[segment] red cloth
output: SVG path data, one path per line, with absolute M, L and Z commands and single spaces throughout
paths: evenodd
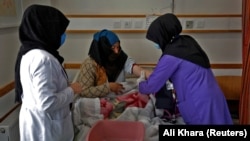
M 119 101 L 123 101 L 127 103 L 126 106 L 129 107 L 137 107 L 144 108 L 146 105 L 149 99 L 148 95 L 144 95 L 139 93 L 140 92 L 133 92 L 133 93 L 122 95 L 117 97 L 118 102 Z
M 100 107 L 101 105 L 101 114 L 105 115 L 104 116 L 104 120 L 105 119 L 109 117 L 109 115 L 113 109 L 113 105 L 105 99 L 103 98 L 100 99 L 100 105 L 101 103 Z
M 140 92 L 133 92 L 133 93 L 117 96 L 116 99 L 118 102 L 124 102 L 126 103 L 126 107 L 135 107 L 144 108 L 146 105 L 149 99 L 148 95 L 144 95 L 139 93 Z M 101 98 L 100 101 L 101 110 L 101 114 L 105 115 L 104 116 L 104 120 L 105 119 L 109 118 L 109 116 L 113 109 L 114 109 L 113 104 L 104 98 Z

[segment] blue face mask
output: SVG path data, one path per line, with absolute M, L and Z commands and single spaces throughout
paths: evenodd
M 156 49 L 160 49 L 160 48 L 159 44 L 155 43 L 154 46 Z
M 60 45 L 64 44 L 64 43 L 66 39 L 66 33 L 63 33 L 61 37 L 61 40 Z

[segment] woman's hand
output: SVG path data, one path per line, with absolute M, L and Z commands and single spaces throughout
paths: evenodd
M 109 84 L 110 90 L 116 94 L 122 94 L 124 89 L 125 89 L 122 84 L 113 82 L 110 82 Z
M 144 69 L 139 66 L 140 65 L 134 64 L 132 70 L 133 70 L 132 73 L 137 76 L 140 77 L 141 76 L 141 72 L 144 71 L 145 79 L 148 79 L 152 72 L 152 70 Z
M 74 94 L 78 94 L 81 93 L 82 89 L 81 85 L 79 84 L 81 83 L 76 82 L 75 83 L 71 83 L 70 86 L 73 90 L 74 92 Z
M 141 81 L 145 81 L 146 78 L 144 70 L 143 72 L 142 70 L 140 76 L 137 80 L 137 84 L 138 86 Z

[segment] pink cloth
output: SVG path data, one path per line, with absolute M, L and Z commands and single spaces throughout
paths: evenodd
M 144 108 L 146 105 L 149 99 L 148 95 L 144 95 L 139 93 L 140 92 L 133 92 L 128 94 L 117 96 L 116 99 L 118 102 L 124 102 L 126 103 L 126 107 L 124 108 L 129 107 L 135 107 Z M 105 119 L 109 118 L 109 116 L 113 109 L 114 109 L 113 104 L 104 98 L 101 98 L 100 101 L 101 110 L 101 114 L 105 115 L 104 116 L 104 120 Z
M 148 95 L 144 95 L 139 93 L 140 92 L 134 92 L 129 94 L 118 96 L 117 99 L 119 101 L 124 101 L 128 104 L 125 106 L 130 107 L 137 107 L 144 108 L 146 105 L 149 99 Z
M 104 120 L 105 119 L 109 117 L 109 115 L 113 109 L 113 107 L 112 103 L 108 102 L 106 99 L 102 98 L 100 100 L 101 110 L 101 114 L 105 115 L 104 116 Z

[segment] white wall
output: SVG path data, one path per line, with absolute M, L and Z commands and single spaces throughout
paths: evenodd
M 13 28 L 8 28 L 0 29 L 0 63 L 1 67 L 0 72 L 0 87 L 9 82 L 13 81 L 14 73 L 14 66 L 16 55 L 18 48 L 17 48 L 20 44 L 20 43 L 18 39 L 17 27 Z
M 13 81 L 14 81 L 14 70 L 17 53 L 19 49 L 20 45 L 20 43 L 18 33 L 18 27 L 16 26 L 11 26 L 13 27 L 4 28 L 0 28 L 0 88 Z M 14 100 L 15 96 L 14 91 L 13 89 L 10 93 L 2 97 L 0 97 L 0 117 L 1 117 L 9 111 L 15 105 Z M 31 4 L 35 3 L 40 4 L 50 5 L 50 0 L 22 0 L 23 4 L 21 7 L 25 8 Z
M 212 63 L 241 63 L 241 33 L 211 33 L 207 34 L 199 33 L 194 34 L 190 34 L 194 36 L 207 52 Z M 175 4 L 174 8 L 174 12 L 178 14 L 241 14 L 241 0 L 198 0 L 174 0 Z M 13 72 L 14 74 L 14 64 L 16 56 L 18 50 L 20 45 L 18 37 L 18 30 L 17 26 L 12 28 L 0 28 L 0 64 L 2 69 L 0 69 L 0 87 L 8 83 L 14 79 Z M 122 46 L 125 51 L 131 56 L 136 59 L 139 63 L 156 62 L 160 53 L 159 51 L 154 49 L 152 44 L 145 39 L 145 33 L 137 33 L 133 34 L 125 33 L 118 33 L 118 34 L 122 41 Z M 65 57 L 65 62 L 81 62 L 87 55 L 88 50 L 90 43 L 92 39 L 92 34 L 68 34 L 68 37 L 64 46 L 60 50 L 61 54 Z M 57 7 L 66 14 L 83 14 L 81 8 L 81 3 L 86 3 L 86 1 L 72 0 L 70 2 L 67 0 L 23 0 L 23 8 L 25 8 L 29 5 L 35 3 L 40 4 L 51 5 Z M 142 49 L 145 52 L 142 54 L 136 52 L 141 52 Z
M 51 4 L 56 7 L 63 10 L 65 13 L 70 14 L 80 14 L 78 13 L 85 14 L 94 14 L 92 13 L 99 14 L 141 14 L 155 12 L 165 12 L 170 10 L 172 0 L 51 0 Z
M 192 34 L 202 46 L 207 53 L 212 63 L 241 63 L 241 41 L 242 43 L 241 33 L 192 33 Z M 174 13 L 179 14 L 241 14 L 241 0 L 174 0 Z M 13 27 L 11 28 L 0 28 L 0 87 L 5 85 L 14 80 L 14 65 L 18 49 L 20 45 L 18 37 L 18 27 Z M 145 33 L 118 33 L 121 40 L 121 44 L 124 50 L 139 63 L 156 63 L 161 53 L 153 47 L 153 44 L 145 39 Z M 82 62 L 85 57 L 87 57 L 88 50 L 92 39 L 92 34 L 80 33 L 77 34 L 69 33 L 67 37 L 68 37 L 64 45 L 59 49 L 61 55 L 65 57 L 65 62 Z M 95 12 L 100 14 L 104 12 L 99 10 L 98 8 L 94 10 L 88 9 L 84 12 L 84 8 L 88 8 L 87 0 L 23 0 L 23 8 L 25 8 L 29 5 L 35 3 L 55 6 L 56 7 L 66 14 L 85 14 Z M 164 10 L 169 10 L 168 8 L 164 9 L 165 5 L 159 8 L 154 6 L 154 5 L 143 11 L 147 14 L 147 11 L 158 13 L 164 12 Z M 241 70 L 213 70 L 217 74 L 232 74 L 241 75 Z M 4 105 L 8 105 L 13 102 L 9 98 L 0 97 L 0 111 L 9 109 L 3 109 Z M 125 5 L 114 5 L 115 0 L 106 0 L 108 6 L 112 5 L 112 10 L 115 11 L 113 8 Z M 134 0 L 126 1 L 122 1 L 133 5 Z M 123 7 L 129 11 L 135 10 L 128 7 Z M 14 103 L 13 95 L 10 96 Z M 73 74 L 70 74 L 70 78 L 73 78 Z M 112 4 L 108 4 L 108 2 L 113 2 Z M 88 2 L 92 2 L 94 1 L 88 0 Z M 118 13 L 110 13 L 114 15 Z M 96 0 L 100 4 L 102 3 Z M 110 9 L 106 9 L 106 12 Z M 166 4 L 167 8 L 168 4 Z
M 189 34 L 195 37 L 200 44 L 207 53 L 210 59 L 211 63 L 241 63 L 242 58 L 241 45 L 242 42 L 241 37 L 241 33 L 182 33 L 185 34 Z M 177 14 L 241 14 L 241 0 L 184 0 L 174 0 L 174 6 L 173 11 Z M 139 63 L 156 63 L 160 55 L 160 51 L 154 48 L 152 43 L 146 40 L 145 33 L 117 33 L 121 39 L 122 46 L 125 51 Z M 60 49 L 61 53 L 65 58 L 65 62 L 81 62 L 87 55 L 88 51 L 92 38 L 92 34 L 86 33 L 69 33 L 65 45 Z M 59 8 L 67 14 L 100 14 L 99 8 L 91 7 L 95 10 L 89 11 L 83 8 L 87 6 L 85 1 L 81 1 L 53 0 L 52 5 Z M 75 18 L 71 18 L 71 23 L 68 29 L 93 29 L 91 28 L 98 29 L 103 27 L 112 28 L 111 24 L 113 21 L 109 23 L 103 20 L 99 20 L 93 19 L 97 22 L 92 24 L 90 21 L 82 21 L 78 20 L 75 23 Z M 230 23 L 226 19 L 221 21 L 217 20 L 212 21 L 206 23 L 205 29 L 230 29 L 232 28 L 241 29 L 241 20 L 239 19 Z M 241 75 L 241 69 L 227 69 L 225 70 L 214 70 L 216 75 L 221 75 L 230 74 Z M 153 6 L 150 9 L 148 6 L 148 10 L 153 8 L 155 13 L 159 13 L 163 12 Z M 167 1 L 166 5 L 170 5 L 168 3 L 173 1 Z M 145 12 L 144 14 L 149 14 Z M 126 10 L 130 10 L 129 8 Z M 141 12 L 139 7 L 139 11 Z M 116 12 L 116 8 L 114 11 Z
M 155 13 L 162 13 L 168 11 L 172 5 L 172 1 L 174 4 L 174 13 L 179 14 L 179 13 L 183 14 L 188 13 L 193 13 L 199 14 L 197 13 L 205 14 L 203 13 L 214 14 L 241 14 L 241 6 L 242 0 L 104 0 L 65 0 L 51 0 L 51 5 L 52 5 L 62 10 L 68 14 L 89 14 L 93 13 L 104 14 L 119 14 L 123 13 L 127 14 L 131 13 L 136 14 L 145 14 L 154 12 Z
M 23 6 L 23 12 L 25 8 L 26 9 L 29 5 L 34 4 L 50 5 L 51 5 L 51 0 L 22 0 Z
M 174 0 L 175 5 L 174 12 L 174 13 L 179 14 L 189 13 L 202 14 L 241 14 L 242 7 L 242 0 Z

